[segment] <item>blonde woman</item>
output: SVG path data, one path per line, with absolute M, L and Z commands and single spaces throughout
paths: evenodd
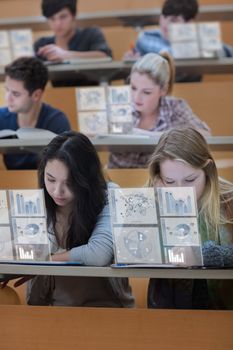
M 157 54 L 155 53 L 150 53 L 140 58 L 133 66 L 130 77 L 131 94 L 134 120 L 134 125 L 133 134 L 144 134 L 152 136 L 160 134 L 165 131 L 177 127 L 193 127 L 206 135 L 210 134 L 210 130 L 208 126 L 195 115 L 185 100 L 167 95 L 171 94 L 173 86 L 175 69 L 172 58 L 166 53 Z M 144 153 L 115 153 L 110 155 L 109 164 L 109 168 L 146 168 L 150 154 Z
M 208 146 L 203 136 L 193 128 L 175 129 L 166 132 L 162 135 L 149 163 L 149 186 L 194 186 L 196 193 L 199 216 L 199 228 L 203 246 L 204 265 L 208 266 L 222 267 L 225 266 L 233 266 L 233 184 L 218 177 L 217 169 L 213 158 L 210 153 Z M 190 308 L 233 309 L 233 280 L 160 280 L 151 279 L 149 284 L 148 295 L 148 306 L 154 308 Z

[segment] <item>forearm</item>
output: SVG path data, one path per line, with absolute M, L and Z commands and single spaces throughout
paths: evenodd
M 107 56 L 105 52 L 96 50 L 97 51 L 67 51 L 66 59 L 85 58 L 100 58 L 107 57 Z
M 219 245 L 215 243 L 217 242 L 212 241 L 208 241 L 203 244 L 202 252 L 203 254 L 204 265 L 207 266 L 214 266 L 219 267 L 228 266 L 233 266 L 233 244 Z
M 70 251 L 70 260 L 74 261 L 78 261 L 82 264 L 86 265 L 99 266 L 104 266 L 108 265 L 112 262 L 113 258 L 113 244 L 111 228 L 110 219 L 109 207 L 107 204 L 98 217 L 98 221 L 95 228 L 92 233 L 91 237 L 89 239 L 88 243 L 81 246 L 72 248 Z

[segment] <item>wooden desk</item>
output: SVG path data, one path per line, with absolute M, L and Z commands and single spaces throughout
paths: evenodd
M 53 350 L 75 349 L 96 350 L 145 350 L 149 349 L 164 350 L 179 350 L 183 349 L 194 350 L 232 350 L 233 342 L 232 326 L 233 322 L 233 312 L 227 311 L 168 310 L 124 309 L 51 307 L 19 306 L 8 306 L 2 305 L 0 308 L 1 348 L 5 350 L 29 350 L 33 349 L 42 350 L 48 349 Z
M 121 152 L 153 152 L 157 143 L 158 143 L 159 137 L 139 136 L 129 135 L 128 137 L 125 135 L 120 136 L 116 135 L 102 136 L 101 135 L 92 139 L 92 141 L 97 150 L 98 151 Z M 211 151 L 233 151 L 233 136 L 210 136 L 206 138 L 208 144 L 209 144 Z
M 10 139 L 0 139 L 0 153 L 23 153 L 27 152 L 32 153 L 40 153 L 40 152 L 51 140 L 52 139 L 36 140 L 30 140 Z
M 122 152 L 153 152 L 156 144 L 158 143 L 159 137 L 155 137 L 131 135 L 111 135 L 101 136 L 101 135 L 95 137 L 91 140 L 97 151 Z M 10 139 L 2 139 L 0 142 L 0 153 L 15 153 L 30 152 L 39 153 L 52 139 L 44 140 L 32 140 Z M 233 151 L 233 136 L 211 136 L 206 138 L 212 152 L 213 151 Z
M 113 11 L 106 11 L 79 13 L 77 17 L 77 20 L 79 27 L 93 26 L 93 25 L 102 27 L 123 26 L 142 27 L 148 25 L 154 25 L 158 24 L 159 16 L 161 12 L 161 8 L 155 8 L 125 9 Z M 48 24 L 46 20 L 43 16 L 24 16 L 26 17 L 4 18 L 0 20 L 0 29 L 30 28 L 35 31 L 49 30 Z M 218 5 L 212 5 L 200 6 L 198 18 L 199 21 L 231 21 L 233 18 L 233 5 L 229 4 L 220 4 Z
M 49 76 L 52 81 L 75 81 L 80 80 L 95 81 L 102 83 L 110 82 L 114 80 L 126 79 L 129 76 L 133 62 L 113 61 L 106 61 L 94 60 L 87 63 L 82 61 L 78 63 L 59 64 L 48 66 Z M 233 73 L 233 58 L 222 58 L 220 59 L 203 59 L 177 60 L 175 61 L 176 71 L 178 73 L 182 72 L 196 74 L 229 74 Z M 3 67 L 0 67 L 0 81 L 4 80 L 5 76 Z
M 176 268 L 121 268 L 101 267 L 58 265 L 35 265 L 27 264 L 29 265 L 21 264 L 5 264 L 0 263 L 0 278 L 4 279 L 4 276 L 13 275 L 46 275 L 69 276 L 101 277 L 126 277 L 149 278 L 179 278 L 202 279 L 233 279 L 233 269 L 218 269 L 196 268 L 192 269 Z
M 98 62 L 97 65 L 94 61 L 86 64 L 82 63 L 52 65 L 48 67 L 49 71 L 49 76 L 51 80 L 58 80 L 71 81 L 79 79 L 82 80 L 84 79 L 92 81 L 99 81 L 99 83 L 106 82 L 110 82 L 114 80 L 127 79 L 130 73 L 133 62 L 114 61 L 106 62 Z M 229 74 L 233 73 L 233 58 L 222 58 L 220 59 L 207 59 L 185 60 L 176 60 L 175 62 L 176 72 L 178 73 L 207 74 Z

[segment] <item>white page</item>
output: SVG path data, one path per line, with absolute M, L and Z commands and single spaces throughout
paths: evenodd
M 58 135 L 57 134 L 49 130 L 36 128 L 21 128 L 17 130 L 17 135 L 19 139 L 28 140 L 32 140 L 51 139 Z

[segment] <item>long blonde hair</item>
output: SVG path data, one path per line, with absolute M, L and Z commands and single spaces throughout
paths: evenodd
M 219 178 L 215 162 L 211 154 L 206 141 L 200 133 L 194 129 L 190 128 L 186 128 L 180 129 L 176 128 L 163 133 L 150 159 L 149 164 L 149 175 L 148 186 L 156 186 L 156 182 L 160 180 L 160 163 L 166 159 L 181 159 L 188 164 L 195 168 L 201 169 L 204 171 L 206 179 L 206 183 L 204 191 L 198 203 L 199 211 L 199 215 L 203 220 L 206 226 L 208 236 L 214 231 L 218 236 L 219 225 L 224 224 L 233 224 L 232 211 L 230 208 L 230 201 L 233 205 L 233 184 L 223 179 Z
M 171 56 L 166 52 L 162 52 L 159 54 L 153 53 L 149 53 L 138 59 L 133 66 L 131 70 L 131 75 L 136 72 L 140 74 L 146 74 L 154 83 L 162 88 L 167 89 L 167 94 L 171 94 L 173 88 L 175 73 L 175 69 L 173 60 Z

